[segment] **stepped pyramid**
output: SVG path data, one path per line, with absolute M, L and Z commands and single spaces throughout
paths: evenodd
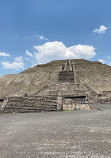
M 18 74 L 12 75 L 7 75 L 0 78 L 0 99 L 1 99 L 0 103 L 4 109 L 4 111 L 18 111 L 22 112 L 27 111 L 25 112 L 32 111 L 40 111 L 61 110 L 64 104 L 66 104 L 66 100 L 68 100 L 68 104 L 81 103 L 89 102 L 90 103 L 105 102 L 111 102 L 111 67 L 107 65 L 103 64 L 99 62 L 93 62 L 81 59 L 74 59 L 72 60 L 59 60 L 50 62 L 46 64 L 38 65 L 32 68 L 26 70 Z M 6 100 L 6 107 L 3 106 L 3 102 L 8 98 L 8 103 Z

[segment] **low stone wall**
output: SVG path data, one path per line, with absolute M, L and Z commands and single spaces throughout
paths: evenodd
M 20 112 L 35 112 L 50 111 L 57 111 L 57 98 L 55 97 L 50 97 L 34 96 L 29 96 L 25 97 L 12 97 L 8 98 L 8 101 L 6 107 L 5 107 L 3 112 L 5 113 Z
M 63 106 L 63 110 L 66 111 L 70 111 L 79 110 L 83 110 L 81 111 L 86 110 L 91 110 L 88 104 L 75 104 L 71 105 L 70 103 L 70 105 L 64 104 Z

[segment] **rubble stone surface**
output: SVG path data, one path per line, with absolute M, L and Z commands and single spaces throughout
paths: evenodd
M 111 156 L 111 105 L 100 105 L 106 108 L 102 111 L 98 110 L 80 111 L 62 112 L 38 113 L 26 113 L 8 114 L 4 114 L 0 115 L 0 158 L 110 158 Z

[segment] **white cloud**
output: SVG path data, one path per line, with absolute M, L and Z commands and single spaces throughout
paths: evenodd
M 35 57 L 37 61 L 37 63 L 44 63 L 48 62 L 52 60 L 69 59 L 81 59 L 81 58 L 85 59 L 89 59 L 94 57 L 95 54 L 96 56 L 95 48 L 92 46 L 86 45 L 82 45 L 80 44 L 69 47 L 67 47 L 61 42 L 56 41 L 52 42 L 48 42 L 42 45 L 36 46 L 34 46 L 34 48 L 37 52 L 35 53 Z
M 102 59 L 97 60 L 103 64 L 106 62 L 104 61 L 106 60 Z
M 42 35 L 39 35 L 39 39 L 42 40 L 49 40 L 47 38 Z
M 99 28 L 94 30 L 93 32 L 101 34 L 104 34 L 106 32 L 107 28 L 107 27 L 103 25 L 102 24 Z
M 9 57 L 10 55 L 4 52 L 0 52 L 0 56 L 5 57 Z
M 24 64 L 22 60 L 22 59 L 21 55 L 20 57 L 16 57 L 14 61 L 12 63 L 8 62 L 1 62 L 1 66 L 2 65 L 4 69 L 14 69 L 19 70 L 20 69 L 24 69 Z
M 23 61 L 22 60 L 22 56 L 18 56 L 20 57 L 16 57 L 15 60 L 17 62 Z
M 26 55 L 32 57 L 33 57 L 32 53 L 27 50 L 29 49 L 26 49 Z

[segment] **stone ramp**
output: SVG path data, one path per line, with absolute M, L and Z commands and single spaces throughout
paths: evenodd
M 20 112 L 35 112 L 50 111 L 57 111 L 57 99 L 53 97 L 49 97 L 35 96 L 29 96 L 25 97 L 11 97 L 9 98 L 7 103 L 3 111 L 5 113 Z
M 4 99 L 0 107 L 0 112 L 2 113 L 4 110 L 7 104 L 8 100 L 9 99 Z
M 97 93 L 90 87 L 86 84 L 82 84 L 82 86 L 85 91 L 88 95 L 88 102 L 91 103 L 98 103 L 97 97 Z
M 90 87 L 86 84 L 82 84 L 86 89 L 87 87 L 88 92 L 89 90 L 93 95 L 97 95 L 97 93 Z

